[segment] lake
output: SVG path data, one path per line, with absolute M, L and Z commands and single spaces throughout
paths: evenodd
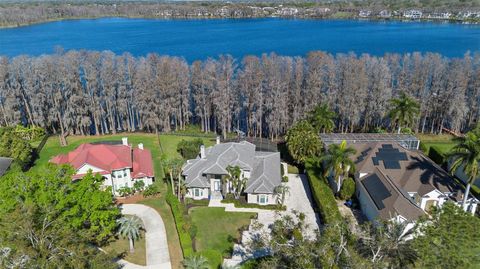
M 282 55 L 305 56 L 308 51 L 321 50 L 333 53 L 367 53 L 380 56 L 386 53 L 425 52 L 437 52 L 449 57 L 462 57 L 467 50 L 474 51 L 480 50 L 480 25 L 467 25 L 446 23 L 351 20 L 314 20 L 270 18 L 262 19 L 192 19 L 184 20 L 104 18 L 59 21 L 14 28 L 0 29 L 0 55 L 16 56 L 21 54 L 38 55 L 54 52 L 56 45 L 68 49 L 110 50 L 116 53 L 129 52 L 136 56 L 142 56 L 151 52 L 185 57 L 189 61 L 211 57 L 216 57 L 221 54 L 230 54 L 236 57 L 273 52 Z

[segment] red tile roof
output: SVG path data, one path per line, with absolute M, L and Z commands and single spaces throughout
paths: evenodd
M 49 161 L 58 164 L 70 164 L 77 170 L 86 164 L 99 168 L 110 173 L 114 170 L 118 170 L 126 168 L 132 168 L 132 178 L 138 178 L 147 176 L 152 177 L 154 176 L 153 171 L 152 159 L 150 151 L 146 149 L 133 149 L 129 146 L 122 145 L 92 144 L 82 144 L 76 149 L 66 154 L 61 154 L 54 157 Z

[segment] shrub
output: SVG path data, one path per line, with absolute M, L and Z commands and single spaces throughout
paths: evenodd
M 137 180 L 134 182 L 133 189 L 136 191 L 134 192 L 142 191 L 145 187 L 145 182 L 142 180 Z
M 419 149 L 425 153 L 427 156 L 429 153 L 429 149 L 424 143 L 420 142 L 419 147 Z
M 238 208 L 255 208 L 273 210 L 279 210 L 283 211 L 287 209 L 284 205 L 276 204 L 266 205 L 262 205 L 251 203 L 246 203 L 232 197 L 229 197 L 227 193 L 226 198 L 221 201 L 223 203 L 232 203 Z
M 283 164 L 280 164 L 281 170 L 281 176 L 284 176 L 285 175 L 284 166 Z
M 336 222 L 337 221 L 341 221 L 341 216 L 339 211 L 337 205 L 334 195 L 331 189 L 323 177 L 321 177 L 321 172 L 319 168 L 311 161 L 306 163 L 306 171 L 313 197 L 319 209 L 323 222 L 327 224 Z
M 403 134 L 409 134 L 413 135 L 415 133 L 410 129 L 412 128 L 405 127 L 403 129 L 402 127 L 400 132 Z
M 169 185 L 169 189 L 166 196 L 166 201 L 170 206 L 171 210 L 174 217 L 175 223 L 183 253 L 184 257 L 192 256 L 194 254 L 191 237 L 189 233 L 185 231 L 184 226 L 186 222 L 183 215 L 184 211 L 183 205 L 179 202 L 176 196 L 171 193 L 171 188 Z
M 445 162 L 445 155 L 439 148 L 435 146 L 431 146 L 429 150 L 428 157 L 438 164 L 441 165 Z
M 387 130 L 386 130 L 381 127 L 376 127 L 373 131 L 373 133 L 379 133 L 384 134 L 382 133 L 387 133 Z
M 161 192 L 158 185 L 154 183 L 155 184 L 150 185 L 144 189 L 143 194 L 146 197 L 153 196 Z
M 118 189 L 118 191 L 119 195 L 123 197 L 125 197 L 133 193 L 133 192 L 132 188 L 125 186 Z
M 203 140 L 199 138 L 192 140 L 182 140 L 177 146 L 177 152 L 181 154 L 184 159 L 195 159 L 198 154 L 200 150 L 200 146 L 203 144 Z
M 223 257 L 222 253 L 216 250 L 210 249 L 206 250 L 204 250 L 200 252 L 199 251 L 199 255 L 203 256 L 207 259 L 209 264 L 210 264 L 210 268 L 220 268 L 220 265 L 221 267 L 223 261 Z
M 282 178 L 282 182 L 286 183 L 287 181 L 288 183 L 289 178 L 288 180 L 288 176 L 283 176 Z
M 343 183 L 340 190 L 339 195 L 340 199 L 344 200 L 348 200 L 349 199 L 354 195 L 355 191 L 355 181 L 351 178 L 347 178 Z

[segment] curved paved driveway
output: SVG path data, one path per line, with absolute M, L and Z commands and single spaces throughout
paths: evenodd
M 147 206 L 139 204 L 122 204 L 122 214 L 135 215 L 142 219 L 146 233 L 145 231 L 146 251 L 146 266 L 143 266 L 130 263 L 124 260 L 120 260 L 119 262 L 123 267 L 125 269 L 141 269 L 139 268 L 148 269 L 171 269 L 171 266 L 169 253 L 165 227 L 162 219 L 156 210 Z

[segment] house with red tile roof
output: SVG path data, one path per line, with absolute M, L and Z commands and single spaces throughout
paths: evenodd
M 76 173 L 73 178 L 75 180 L 80 179 L 84 176 L 91 170 L 93 173 L 102 175 L 104 179 L 103 185 L 106 187 L 111 186 L 113 194 L 118 195 L 118 190 L 123 187 L 133 187 L 135 181 L 143 181 L 147 187 L 152 184 L 154 180 L 153 166 L 151 153 L 148 149 L 144 149 L 143 144 L 138 144 L 138 147 L 134 148 L 128 144 L 128 140 L 125 136 L 120 143 L 110 142 L 88 143 L 82 144 L 73 151 L 53 157 L 50 162 L 57 164 L 68 164 L 74 167 Z

